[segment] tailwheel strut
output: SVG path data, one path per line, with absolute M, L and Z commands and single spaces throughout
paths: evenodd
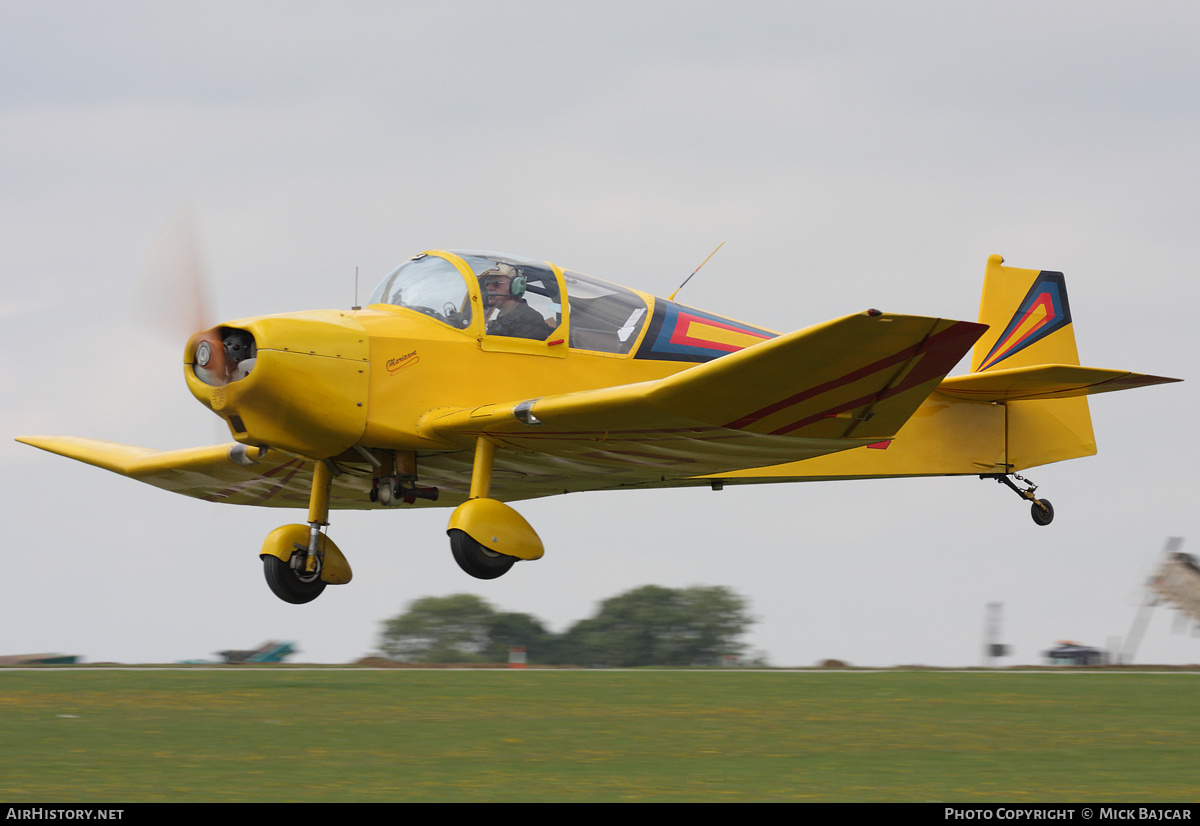
M 1031 516 L 1034 522 L 1040 526 L 1048 526 L 1054 519 L 1054 509 L 1049 499 L 1040 499 L 1035 496 L 1037 486 L 1030 480 L 1017 474 L 981 474 L 980 479 L 992 479 L 1007 486 L 1023 499 L 1031 502 Z M 1017 482 L 1025 483 L 1027 487 L 1023 488 L 1018 486 Z

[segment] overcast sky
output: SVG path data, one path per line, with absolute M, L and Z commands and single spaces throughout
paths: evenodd
M 1033 663 L 1060 638 L 1104 647 L 1130 630 L 1143 582 L 1171 534 L 1197 545 L 1197 329 L 1189 314 L 1200 290 L 1200 8 L 1193 3 L 585 2 L 0 2 L 0 372 L 6 389 L 0 417 L 6 582 L 0 602 L 0 654 L 57 651 L 96 661 L 174 661 L 278 639 L 298 641 L 304 661 L 347 662 L 375 649 L 379 623 L 419 596 L 475 592 L 500 609 L 534 614 L 558 630 L 592 613 L 600 600 L 640 585 L 726 585 L 746 597 L 759 620 L 748 642 L 776 665 L 808 665 L 833 656 L 858 665 L 979 665 L 987 602 L 1001 602 L 1010 664 Z M 389 269 L 424 248 L 503 249 L 666 296 L 720 242 L 728 242 L 681 294 L 680 301 L 783 331 L 869 308 L 974 320 L 986 256 L 1066 274 L 1082 362 L 1186 379 L 1184 383 L 1092 398 L 1099 455 L 1028 472 L 1057 510 L 1054 525 L 1039 529 L 1011 491 L 973 477 L 571 495 L 518 505 L 544 539 L 548 555 L 490 583 L 473 580 L 454 565 L 444 532 L 449 510 L 334 513 L 331 534 L 350 558 L 356 579 L 302 608 L 270 595 L 256 554 L 267 532 L 304 514 L 193 501 L 12 442 L 20 434 L 81 435 L 164 449 L 215 443 L 228 437 L 186 389 L 179 366 L 186 333 L 156 333 L 141 272 L 157 232 L 185 207 L 195 214 L 217 319 L 353 304 L 357 267 L 362 298 Z M 1157 610 L 1138 661 L 1200 662 L 1200 638 L 1173 632 L 1172 611 Z

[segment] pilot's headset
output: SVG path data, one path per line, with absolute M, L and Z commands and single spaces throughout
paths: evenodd
M 526 288 L 526 278 L 519 274 L 514 266 L 504 263 L 498 263 L 479 276 L 481 287 L 488 277 L 494 275 L 508 277 L 510 281 L 509 294 L 518 298 L 524 295 Z M 481 291 L 487 296 L 486 287 Z

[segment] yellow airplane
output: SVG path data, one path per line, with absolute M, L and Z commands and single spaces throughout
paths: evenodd
M 486 252 L 433 250 L 416 256 L 385 276 L 364 308 L 284 314 L 233 321 L 193 335 L 184 351 L 184 374 L 191 393 L 226 422 L 236 443 L 167 452 L 73 437 L 26 437 L 18 440 L 167 490 L 210 501 L 271 507 L 308 507 L 307 524 L 284 525 L 268 535 L 260 552 L 268 585 L 279 598 L 298 605 L 316 599 L 327 585 L 350 582 L 350 565 L 327 533 L 329 510 L 433 506 L 454 507 L 447 529 L 454 559 L 471 576 L 489 580 L 544 554 L 539 535 L 507 502 L 576 491 L 628 488 L 705 486 L 878 477 L 972 475 L 1001 481 L 1030 503 L 1035 523 L 1050 524 L 1054 508 L 1018 470 L 1096 453 L 1086 395 L 1178 380 L 1080 366 L 1062 274 L 1006 267 L 998 254 L 988 258 L 979 323 L 883 313 L 872 309 L 784 335 L 533 260 Z M 945 377 L 973 346 L 971 373 Z

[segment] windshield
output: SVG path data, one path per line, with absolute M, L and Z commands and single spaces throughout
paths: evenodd
M 463 276 L 450 261 L 433 255 L 422 254 L 400 266 L 387 275 L 371 295 L 369 304 L 389 304 L 415 310 L 435 318 L 458 329 L 465 329 L 471 323 L 471 304 L 467 284 Z

